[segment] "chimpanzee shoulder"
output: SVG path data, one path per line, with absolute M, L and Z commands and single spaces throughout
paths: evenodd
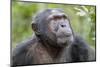
M 72 55 L 70 55 L 72 59 L 72 62 L 79 62 L 90 61 L 94 61 L 95 59 L 95 53 L 93 49 L 87 44 L 83 38 L 79 36 L 75 36 L 75 37 L 74 41 L 70 48 L 70 54 Z M 92 57 L 93 58 L 90 57 L 91 55 Z
M 26 40 L 17 45 L 15 49 L 13 51 L 13 59 L 12 57 L 13 61 L 12 60 L 13 64 L 12 66 L 26 65 L 29 65 L 33 64 L 34 60 L 33 61 L 34 58 L 33 57 L 35 56 L 31 55 L 33 56 L 29 55 L 28 56 L 29 48 L 31 48 L 33 45 L 35 49 L 35 46 L 38 45 L 34 43 L 37 43 L 37 38 L 30 38 Z M 32 50 L 34 51 L 34 49 Z M 20 60 L 20 61 L 19 62 L 19 60 Z

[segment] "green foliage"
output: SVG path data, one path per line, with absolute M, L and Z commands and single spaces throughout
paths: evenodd
M 94 43 L 95 45 L 95 32 L 96 28 L 95 30 L 96 19 L 95 16 L 96 18 L 95 13 L 95 7 L 85 6 L 79 6 L 81 7 L 77 7 L 73 8 L 77 11 L 76 14 L 76 15 L 80 17 L 81 24 L 80 22 L 81 29 L 79 31 L 82 36 L 92 45 L 95 46 Z
M 96 29 L 95 28 L 96 20 L 95 16 L 96 18 L 95 11 L 95 6 L 89 6 L 73 5 L 57 4 L 42 3 L 38 3 L 24 2 L 14 2 L 16 1 L 12 2 L 12 44 L 14 48 L 15 46 L 15 45 L 23 40 L 24 40 L 32 35 L 33 32 L 32 31 L 31 27 L 32 15 L 35 15 L 37 12 L 47 8 L 59 8 L 64 9 L 66 14 L 68 14 L 68 15 L 70 18 L 70 20 L 72 27 L 73 28 L 75 33 L 79 33 L 79 35 L 83 37 L 87 42 L 88 43 L 94 46 L 95 48 L 95 33 Z

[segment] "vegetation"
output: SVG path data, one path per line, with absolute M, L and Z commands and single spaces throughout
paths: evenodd
M 96 17 L 95 6 L 74 5 L 60 4 L 43 3 L 39 3 L 25 2 L 14 2 L 16 1 L 12 2 L 12 46 L 15 47 L 16 45 L 17 44 L 22 41 L 28 38 L 29 37 L 31 37 L 33 32 L 31 28 L 32 15 L 35 15 L 37 12 L 47 8 L 59 8 L 64 9 L 66 14 L 68 14 L 68 17 L 69 15 L 71 21 L 71 25 L 75 33 L 79 33 L 77 34 L 81 36 L 86 40 L 86 42 L 89 44 L 95 47 L 95 43 L 96 31 Z

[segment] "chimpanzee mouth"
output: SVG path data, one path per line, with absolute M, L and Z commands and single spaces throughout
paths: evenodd
M 70 35 L 60 35 L 56 37 L 61 38 L 71 37 L 71 33 Z
M 62 44 L 67 42 L 71 37 L 69 36 L 60 36 L 57 38 L 57 42 L 61 44 L 62 42 Z

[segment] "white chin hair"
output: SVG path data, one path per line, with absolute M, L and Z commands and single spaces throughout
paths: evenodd
M 71 44 L 73 41 L 73 37 L 66 37 L 68 38 L 65 37 L 63 38 L 57 38 L 57 43 L 60 44 L 66 44 L 64 43 L 68 44 Z
M 67 41 L 67 39 L 65 38 L 58 38 L 57 41 L 58 44 L 65 44 Z

